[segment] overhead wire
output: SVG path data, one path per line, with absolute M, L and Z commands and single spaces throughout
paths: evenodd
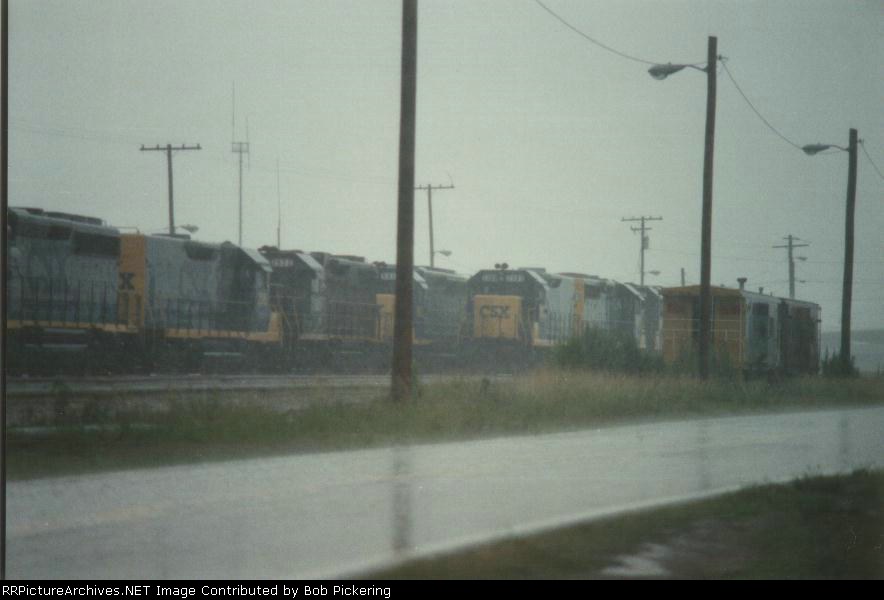
M 860 140 L 859 144 L 865 156 L 876 172 L 881 179 L 884 180 L 884 175 L 872 159 L 866 150 L 864 142 Z
M 721 60 L 721 64 L 725 72 L 742 98 L 761 121 L 776 135 L 790 145 L 799 150 L 803 151 L 801 146 L 783 134 L 768 121 L 760 112 L 749 99 L 735 79 L 729 68 L 727 67 L 726 60 Z
M 550 15 L 571 30 L 593 44 L 613 54 L 632 61 L 650 65 L 662 64 L 662 61 L 653 61 L 626 53 L 602 42 L 586 33 L 569 22 L 540 0 L 533 1 Z M 785 135 L 778 129 L 763 115 L 749 98 L 738 83 L 727 65 L 725 57 L 720 57 L 720 67 L 717 72 L 724 71 L 744 101 L 764 125 L 773 133 L 792 147 L 803 151 L 803 147 Z M 879 177 L 884 181 L 884 174 L 871 157 L 861 142 L 863 152 Z M 687 66 L 700 66 L 706 62 L 697 62 L 695 63 L 686 63 Z M 834 154 L 840 150 L 830 150 L 819 154 Z
M 650 65 L 662 64 L 663 61 L 651 61 L 643 58 L 628 54 L 601 42 L 586 33 L 570 23 L 550 8 L 540 0 L 534 0 L 535 3 L 568 28 L 595 45 L 611 53 L 632 61 Z M 691 66 L 696 66 L 705 64 L 705 60 L 704 62 L 692 63 Z

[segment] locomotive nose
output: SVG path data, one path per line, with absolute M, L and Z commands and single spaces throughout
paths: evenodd
M 473 300 L 474 310 L 474 337 L 478 338 L 513 339 L 519 339 L 519 332 L 518 323 L 521 316 L 522 306 L 522 298 L 518 296 L 506 295 L 476 295 Z

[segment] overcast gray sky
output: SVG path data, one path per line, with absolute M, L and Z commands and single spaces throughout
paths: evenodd
M 279 163 L 284 247 L 357 254 L 391 263 L 395 255 L 401 8 L 400 1 L 277 0 L 12 0 L 10 4 L 10 204 L 81 213 L 150 232 L 168 227 L 165 155 L 139 151 L 140 144 L 202 144 L 202 152 L 178 152 L 174 159 L 176 223 L 198 225 L 200 240 L 237 240 L 237 164 L 230 141 L 245 139 L 247 118 L 252 152 L 245 173 L 244 244 L 255 247 L 277 241 L 277 159 Z M 421 1 L 419 8 L 417 182 L 457 186 L 434 194 L 435 244 L 454 253 L 436 263 L 467 273 L 501 262 L 638 281 L 638 238 L 620 218 L 654 214 L 646 269 L 662 271 L 646 281 L 676 286 L 682 266 L 690 283 L 698 281 L 700 208 L 706 90 L 705 75 L 689 69 L 660 82 L 648 77 L 647 65 L 606 52 L 569 29 L 532 0 Z M 884 4 L 880 1 L 542 0 L 579 30 L 629 55 L 660 62 L 703 62 L 709 35 L 714 35 L 736 81 L 765 118 L 794 143 L 847 143 L 849 127 L 856 127 L 873 162 L 884 169 Z M 847 156 L 842 152 L 809 158 L 770 131 L 744 102 L 724 71 L 719 71 L 713 221 L 712 283 L 734 285 L 739 275 L 782 296 L 788 294 L 788 272 L 782 238 L 791 233 L 810 243 L 797 267 L 799 296 L 822 304 L 824 330 L 838 329 L 840 314 Z M 884 181 L 860 152 L 857 209 L 854 327 L 884 327 Z M 426 193 L 416 193 L 416 260 L 429 262 Z M 236 133 L 232 131 L 232 87 L 236 86 Z

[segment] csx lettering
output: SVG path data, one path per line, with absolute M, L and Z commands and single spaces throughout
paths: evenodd
M 126 291 L 130 290 L 134 290 L 133 278 L 135 274 L 130 272 L 122 272 L 118 274 L 120 279 L 119 284 L 119 289 Z
M 509 306 L 501 305 L 485 305 L 480 308 L 480 316 L 484 318 L 496 318 L 500 319 L 509 318 Z

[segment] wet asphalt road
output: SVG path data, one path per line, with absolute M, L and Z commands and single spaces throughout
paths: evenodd
M 722 492 L 746 485 L 871 466 L 884 467 L 884 407 L 654 423 L 539 436 L 501 438 L 471 442 L 270 458 L 10 483 L 7 488 L 7 577 L 14 578 L 287 578 L 340 576 L 466 543 L 530 531 L 638 507 Z

